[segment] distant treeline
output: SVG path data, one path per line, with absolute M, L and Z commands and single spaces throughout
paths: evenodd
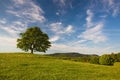
M 94 54 L 88 55 L 90 54 L 84 54 L 76 53 L 72 52 L 74 53 L 60 53 L 48 54 L 48 56 L 52 56 L 59 59 L 69 60 L 83 62 L 89 62 L 90 61 L 90 57 L 95 56 L 99 56 Z
M 120 53 L 114 53 L 108 54 L 104 54 L 100 56 L 95 54 L 91 54 L 90 56 L 90 54 L 86 54 L 74 53 L 55 53 L 53 54 L 49 54 L 46 56 L 51 56 L 56 58 L 59 59 L 70 60 L 80 62 L 89 62 L 93 64 L 97 64 L 108 65 L 113 65 L 115 61 L 116 62 L 120 62 Z

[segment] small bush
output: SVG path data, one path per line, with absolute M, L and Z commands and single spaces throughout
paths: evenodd
M 90 59 L 90 63 L 95 64 L 99 64 L 99 57 L 97 56 L 92 56 Z
M 101 56 L 99 60 L 99 63 L 103 65 L 113 65 L 114 63 L 114 59 L 109 55 L 105 54 Z
M 110 54 L 111 58 L 113 58 L 116 63 L 118 61 L 117 54 L 112 53 Z
M 82 62 L 89 62 L 90 61 L 90 57 L 86 56 L 81 56 L 83 57 L 79 57 L 79 61 Z
M 120 62 L 120 52 L 118 53 L 117 54 L 117 62 Z

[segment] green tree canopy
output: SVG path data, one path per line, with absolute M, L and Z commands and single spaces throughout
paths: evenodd
M 18 39 L 17 40 L 17 48 L 19 48 L 25 51 L 29 51 L 30 50 L 32 54 L 35 50 L 36 53 L 36 51 L 41 52 L 46 52 L 47 49 L 51 47 L 51 43 L 49 42 L 49 38 L 47 34 L 42 32 L 40 28 L 38 27 L 30 27 L 32 28 L 28 28 L 24 33 L 20 33 L 20 37 L 22 38 Z
M 110 56 L 112 55 L 105 54 L 101 56 L 99 60 L 99 63 L 103 65 L 113 65 L 114 63 L 114 59 Z

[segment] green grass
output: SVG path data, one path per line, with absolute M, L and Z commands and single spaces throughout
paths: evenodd
M 41 55 L 29 54 L 14 54 L 10 53 L 12 54 L 0 54 L 0 80 L 120 80 L 120 63 L 115 63 L 115 65 L 114 66 L 110 66 L 98 65 L 86 63 L 76 62 L 67 60 L 55 59 L 56 58 Z

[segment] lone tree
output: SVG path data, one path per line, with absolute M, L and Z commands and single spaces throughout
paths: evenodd
M 40 28 L 38 27 L 31 27 L 33 28 L 29 28 L 25 31 L 27 32 L 21 33 L 20 32 L 20 37 L 22 38 L 18 39 L 17 40 L 18 44 L 17 42 L 17 48 L 19 48 L 25 51 L 29 51 L 30 50 L 33 55 L 34 50 L 35 51 L 42 52 L 46 52 L 46 51 L 50 46 L 51 48 L 51 43 L 49 42 L 49 38 L 47 34 L 42 32 Z

